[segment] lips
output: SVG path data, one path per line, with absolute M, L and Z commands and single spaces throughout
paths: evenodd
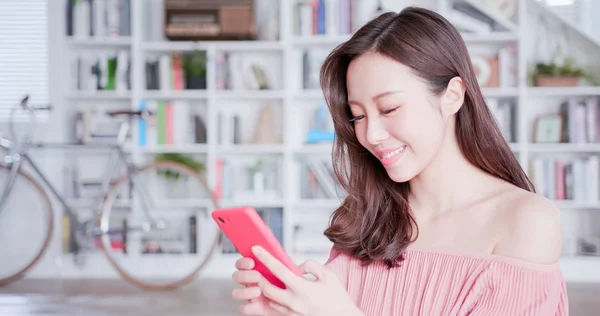
M 401 157 L 404 152 L 406 148 L 406 145 L 395 148 L 386 150 L 376 151 L 378 157 L 384 166 L 389 166 L 393 164 Z

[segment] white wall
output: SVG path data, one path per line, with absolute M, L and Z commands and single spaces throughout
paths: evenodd
M 600 42 L 600 1 L 594 0 L 592 1 L 591 2 L 591 10 L 592 14 L 591 21 L 591 27 L 592 33 Z
M 50 40 L 48 41 L 49 101 L 54 107 L 47 122 L 37 125 L 36 132 L 34 139 L 38 141 L 61 141 L 65 139 L 68 125 L 65 118 L 62 96 L 64 90 L 62 86 L 67 76 L 61 63 L 61 56 L 64 56 L 63 24 L 64 8 L 62 1 L 48 0 L 48 35 Z M 30 271 L 29 276 L 59 276 L 59 269 L 61 254 L 60 244 L 61 240 L 60 232 L 60 210 L 55 200 L 51 198 L 53 203 L 55 223 L 53 241 L 40 262 Z M 47 151 L 35 150 L 30 153 L 32 158 L 42 170 L 58 188 L 62 188 L 61 178 L 64 159 L 64 154 L 56 151 Z M 0 124 L 0 134 L 7 135 L 9 126 L 4 122 Z M 27 247 L 31 243 L 27 240 L 22 240 L 23 247 Z M 24 203 L 29 197 L 26 193 L 22 193 Z M 18 131 L 22 130 L 22 126 L 17 125 Z

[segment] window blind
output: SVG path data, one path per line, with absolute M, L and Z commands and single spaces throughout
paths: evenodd
M 48 27 L 47 19 L 48 11 L 47 0 L 0 0 L 0 121 L 6 121 L 9 117 L 11 108 L 18 104 L 25 95 L 29 95 L 30 104 L 44 105 L 49 103 L 48 98 Z M 44 120 L 48 117 L 47 113 L 39 113 L 38 120 Z M 27 119 L 21 111 L 18 120 Z

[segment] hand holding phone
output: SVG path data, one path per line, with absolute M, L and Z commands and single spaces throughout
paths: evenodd
M 258 214 L 254 208 L 245 206 L 245 207 L 224 208 L 215 210 L 212 214 L 213 219 L 243 257 L 252 258 L 255 263 L 255 269 L 263 275 L 268 281 L 282 289 L 286 288 L 284 283 L 280 280 L 256 258 L 252 251 L 253 246 L 258 245 L 262 247 L 294 273 L 302 278 L 304 276 L 298 267 L 286 253 L 282 246 Z

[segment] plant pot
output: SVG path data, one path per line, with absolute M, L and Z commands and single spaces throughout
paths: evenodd
M 543 87 L 555 87 L 574 86 L 579 86 L 580 76 L 557 76 L 539 75 L 535 77 L 536 86 Z
M 202 89 L 206 89 L 206 77 L 204 76 L 196 76 L 194 77 L 187 77 L 186 80 L 186 89 L 189 90 Z

